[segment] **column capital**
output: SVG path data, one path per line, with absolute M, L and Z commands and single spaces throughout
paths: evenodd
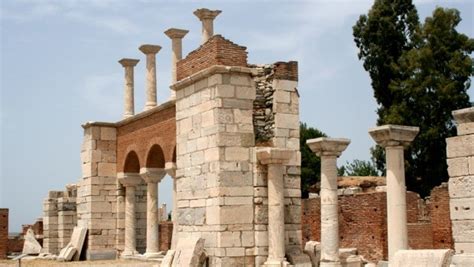
M 461 109 L 452 111 L 452 114 L 457 124 L 467 123 L 474 122 L 474 107 L 470 107 L 470 108 Z
M 417 135 L 419 131 L 419 127 L 410 126 L 394 125 L 385 125 L 369 129 L 369 133 L 376 143 L 381 146 L 385 148 L 386 147 L 400 146 L 407 147 L 414 139 Z
M 165 169 L 163 168 L 141 168 L 140 171 L 140 176 L 148 183 L 159 183 L 163 178 L 166 174 Z
M 347 147 L 351 143 L 350 139 L 340 138 L 334 138 L 323 137 L 319 138 L 311 139 L 306 142 L 309 147 L 316 155 L 321 156 L 332 156 L 339 157 L 341 154 Z
M 219 10 L 210 10 L 206 8 L 201 8 L 194 11 L 193 14 L 198 17 L 201 21 L 207 19 L 213 20 L 214 19 L 223 11 Z
M 164 32 L 170 39 L 180 39 L 184 38 L 184 37 L 189 31 L 187 30 L 175 28 L 170 28 Z
M 162 47 L 158 45 L 146 44 L 144 44 L 139 47 L 139 49 L 140 51 L 147 55 L 150 54 L 154 54 L 158 53 L 161 49 Z
M 141 176 L 137 173 L 129 173 L 119 172 L 121 173 L 117 173 L 117 178 L 120 183 L 124 186 L 126 187 L 130 186 L 134 186 L 139 185 L 142 181 Z
M 267 147 L 263 147 L 265 148 L 258 148 L 257 153 L 257 158 L 263 165 L 272 164 L 284 164 L 286 163 L 294 156 L 295 152 L 294 150 L 285 149 L 279 148 Z
M 167 174 L 173 178 L 177 177 L 176 176 L 176 174 L 177 166 L 175 162 L 166 162 L 165 165 L 165 169 Z
M 138 59 L 124 58 L 122 58 L 122 59 L 118 61 L 123 67 L 133 67 L 137 65 L 139 61 Z

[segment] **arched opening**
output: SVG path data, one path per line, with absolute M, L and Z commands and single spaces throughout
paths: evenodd
M 145 166 L 148 168 L 164 168 L 165 166 L 165 160 L 163 151 L 161 147 L 160 146 L 155 144 L 151 148 L 148 153 Z
M 127 173 L 139 173 L 140 167 L 140 165 L 138 157 L 135 151 L 131 151 L 127 154 L 124 166 L 124 172 Z

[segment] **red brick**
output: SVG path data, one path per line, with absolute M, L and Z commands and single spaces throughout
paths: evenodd
M 0 208 L 0 259 L 5 259 L 7 255 L 8 249 L 8 221 L 9 209 L 2 208 L 1 210 Z

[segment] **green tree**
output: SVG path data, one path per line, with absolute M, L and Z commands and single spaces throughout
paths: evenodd
M 405 154 L 407 185 L 408 189 L 427 195 L 433 187 L 447 180 L 446 149 L 445 138 L 455 135 L 455 131 L 450 111 L 470 106 L 467 90 L 470 85 L 470 77 L 473 73 L 473 61 L 469 55 L 474 49 L 474 40 L 455 30 L 461 19 L 459 12 L 454 9 L 436 8 L 431 16 L 421 25 L 413 18 L 411 29 L 396 27 L 397 20 L 393 20 L 393 14 L 384 12 L 384 4 L 392 3 L 393 10 L 399 10 L 398 6 L 410 6 L 400 18 L 414 16 L 416 10 L 409 0 L 397 1 L 376 0 L 368 16 L 361 16 L 354 28 L 355 41 L 360 50 L 359 58 L 364 60 L 364 67 L 371 74 L 372 84 L 379 107 L 377 124 L 395 124 L 420 126 L 420 133 Z M 367 33 L 372 30 L 379 31 L 384 36 L 383 29 L 373 25 L 389 21 L 395 25 L 387 29 L 398 31 L 399 36 L 405 36 L 405 43 L 400 43 L 400 50 L 396 50 L 388 66 L 372 59 L 381 59 L 394 52 L 387 49 L 386 43 L 393 40 L 377 38 L 377 32 Z M 383 171 L 384 154 L 382 148 L 374 148 L 372 154 L 378 169 Z M 387 68 L 390 73 L 389 77 L 382 75 L 383 80 L 379 82 L 378 72 L 384 72 Z M 391 100 L 387 102 L 383 97 L 388 95 Z M 382 83 L 386 86 L 377 86 Z
M 306 140 L 321 137 L 327 137 L 324 133 L 315 128 L 310 127 L 305 124 L 307 123 L 300 123 L 300 137 L 301 159 L 301 183 L 302 197 L 307 199 L 309 187 L 320 181 L 320 158 L 313 153 L 306 144 Z
M 344 172 L 343 173 L 344 175 L 351 176 L 378 176 L 379 172 L 376 167 L 375 164 L 370 161 L 367 161 L 355 159 L 352 163 L 347 162 L 342 168 Z

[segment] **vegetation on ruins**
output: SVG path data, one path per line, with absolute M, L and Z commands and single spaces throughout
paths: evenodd
M 455 9 L 436 8 L 431 17 L 427 17 L 424 23 L 420 23 L 416 9 L 411 0 L 376 0 L 366 16 L 362 14 L 353 28 L 354 41 L 359 49 L 359 59 L 363 60 L 363 67 L 368 71 L 372 81 L 372 86 L 378 106 L 377 110 L 378 118 L 377 125 L 392 124 L 419 126 L 421 131 L 410 147 L 405 153 L 407 185 L 408 189 L 427 196 L 433 187 L 448 179 L 446 159 L 446 138 L 456 134 L 450 111 L 471 106 L 467 92 L 470 85 L 470 76 L 474 74 L 473 59 L 469 56 L 474 50 L 474 40 L 455 30 L 461 20 L 460 13 Z M 378 170 L 385 172 L 385 153 L 379 146 L 371 150 Z
M 302 197 L 307 199 L 309 192 L 309 188 L 313 185 L 320 181 L 320 171 L 321 173 L 320 158 L 314 154 L 306 144 L 306 140 L 321 137 L 326 137 L 326 134 L 322 132 L 315 128 L 310 127 L 305 123 L 300 123 L 300 137 L 301 159 L 301 183 Z

